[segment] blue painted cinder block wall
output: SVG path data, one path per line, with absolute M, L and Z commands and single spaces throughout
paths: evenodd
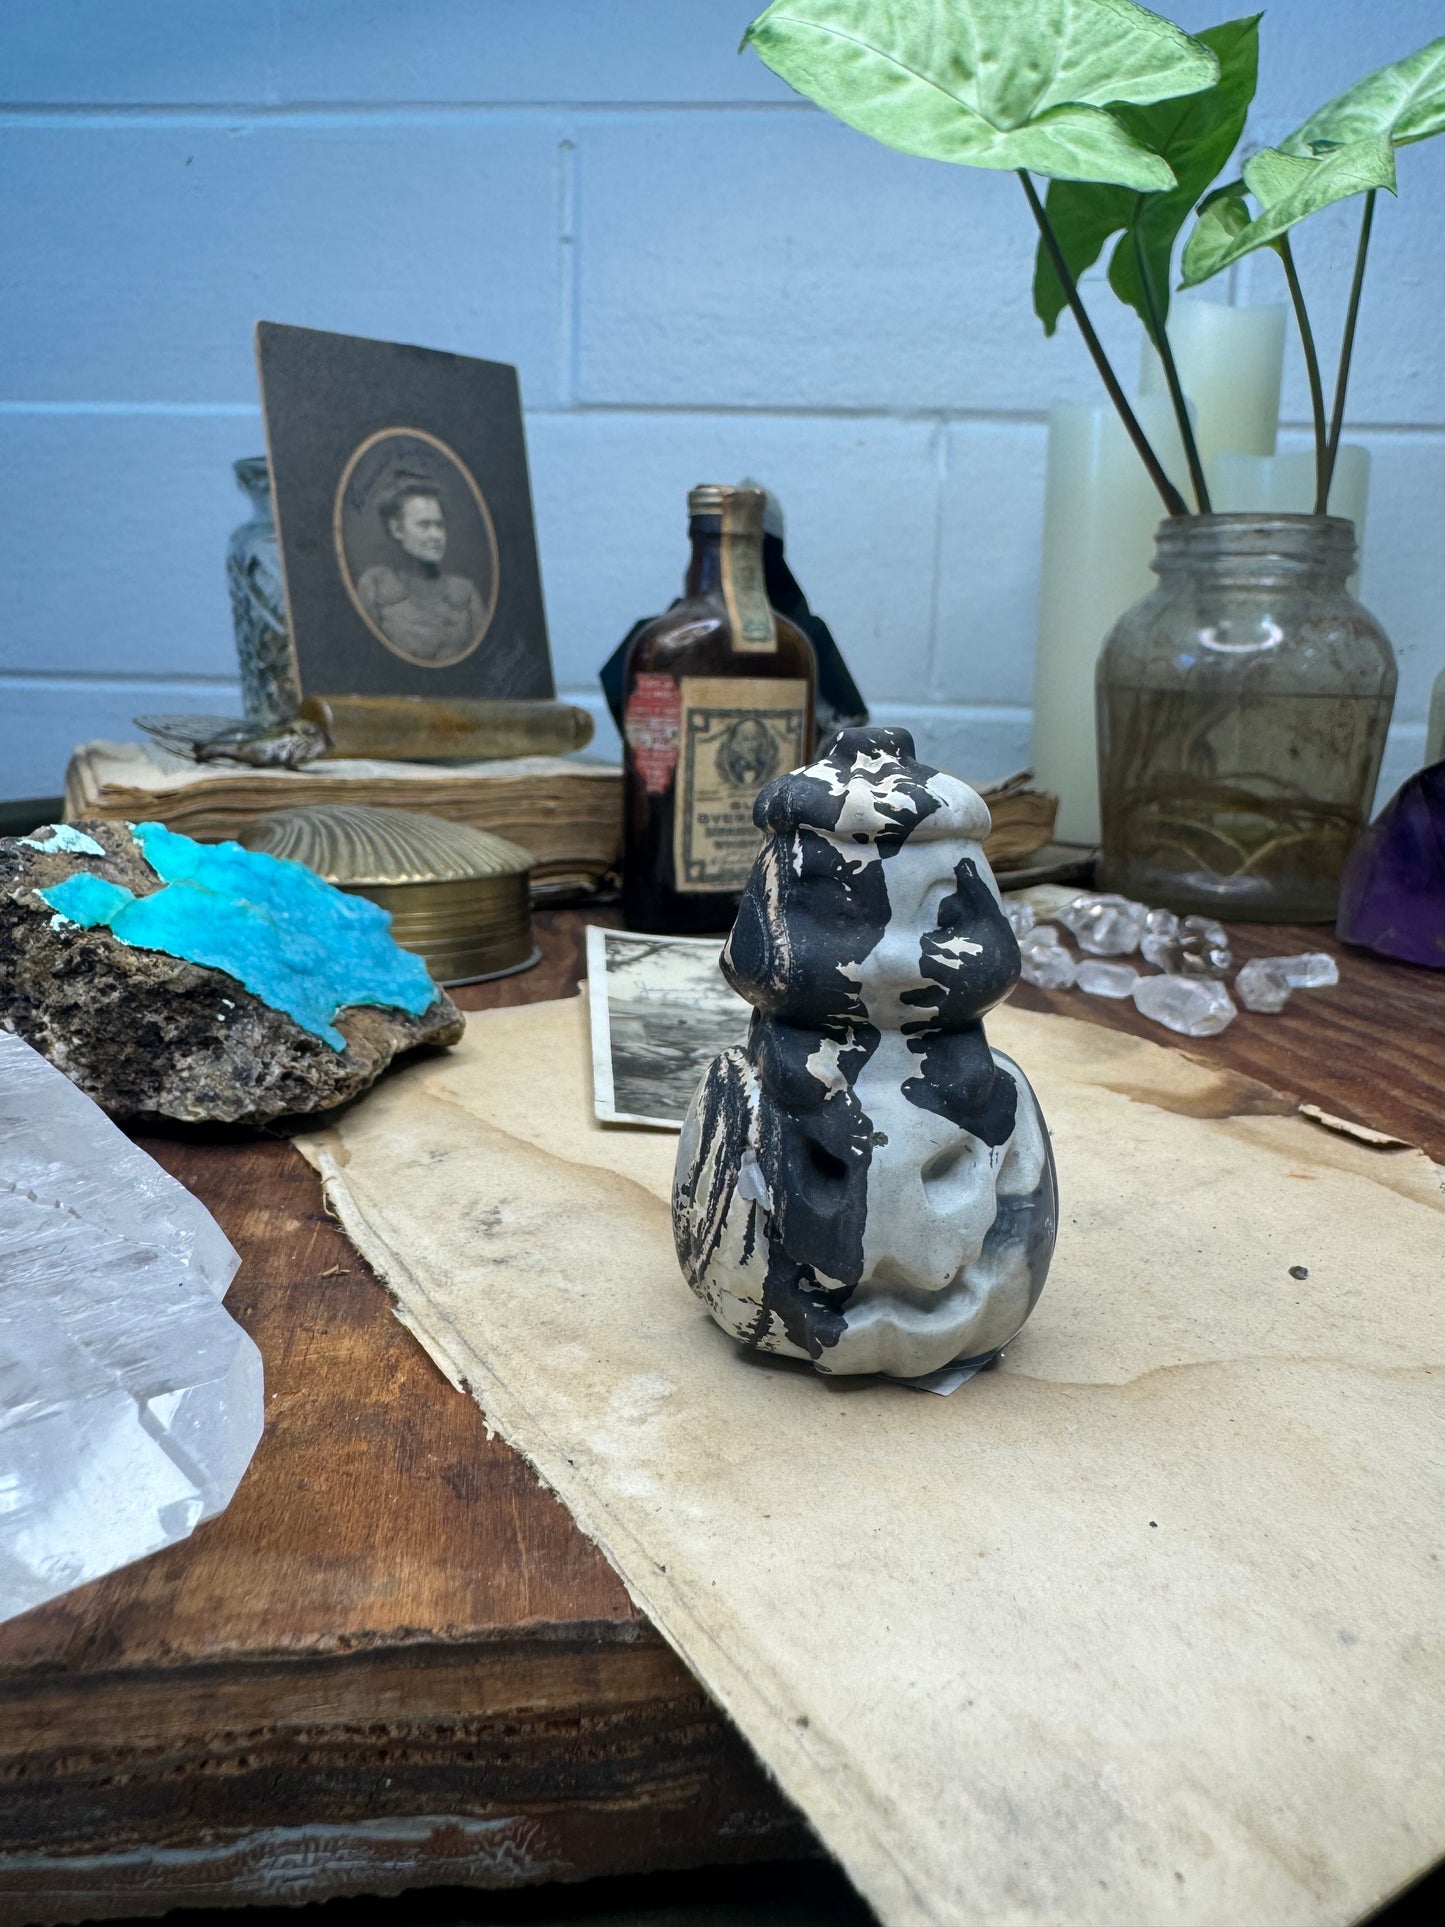
M 752 0 L 0 0 L 0 797 L 55 794 L 74 741 L 128 731 L 137 710 L 238 707 L 222 552 L 242 509 L 229 464 L 262 446 L 249 334 L 258 315 L 514 361 L 521 368 L 551 635 L 560 688 L 596 706 L 595 670 L 633 618 L 675 594 L 684 560 L 684 490 L 697 479 L 764 478 L 785 500 L 791 558 L 881 716 L 911 723 L 928 754 L 982 780 L 1026 762 L 1048 402 L 1097 390 L 1069 325 L 1046 343 L 1030 311 L 1031 232 L 1016 182 L 887 153 L 802 103 L 737 46 Z M 1402 677 L 1386 785 L 1419 761 L 1429 683 L 1445 658 L 1445 140 L 1401 154 L 1402 199 L 1382 207 L 1353 388 L 1353 429 L 1375 460 L 1363 592 L 1396 641 Z M 1441 31 L 1439 0 L 1276 0 L 1265 18 L 1265 78 L 1251 140 L 1276 139 L 1347 81 Z M 1357 215 L 1353 207 L 1311 223 L 1298 250 L 1326 343 L 1337 341 Z M 1235 300 L 1279 299 L 1274 258 L 1259 256 L 1238 273 Z M 1105 335 L 1130 373 L 1137 365 L 1136 330 L 1100 300 Z M 1284 401 L 1293 441 L 1309 410 L 1293 345 Z M 1196 28 L 1217 17 L 1190 4 L 1177 17 Z

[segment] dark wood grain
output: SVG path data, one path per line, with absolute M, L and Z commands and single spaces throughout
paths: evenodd
M 266 1371 L 266 1434 L 230 1507 L 184 1542 L 0 1626 L 0 1920 L 60 1920 L 238 1900 L 305 1899 L 439 1882 L 497 1885 L 810 1851 L 812 1838 L 737 1735 L 631 1602 L 615 1573 L 519 1456 L 488 1434 L 475 1402 L 451 1388 L 391 1312 L 389 1298 L 323 1209 L 317 1177 L 284 1139 L 193 1133 L 139 1140 L 211 1209 L 243 1259 L 227 1305 L 261 1347 Z M 546 955 L 533 972 L 458 993 L 471 1009 L 568 994 L 581 973 L 583 919 L 562 913 L 541 919 Z
M 230 1508 L 187 1541 L 0 1627 L 0 1920 L 54 1920 L 452 1882 L 496 1885 L 807 1851 L 811 1837 L 736 1734 L 629 1600 L 614 1572 L 518 1456 L 492 1438 L 473 1400 L 452 1390 L 393 1316 L 384 1291 L 323 1210 L 318 1179 L 284 1139 L 192 1133 L 140 1140 L 214 1212 L 244 1260 L 227 1304 L 261 1346 L 267 1378 L 267 1433 Z M 1300 993 L 1279 1017 L 1242 1015 L 1221 1037 L 1189 1043 L 1146 1023 L 1128 1003 L 1020 988 L 1018 1002 L 1130 1030 L 1445 1155 L 1445 981 L 1341 949 L 1317 931 L 1254 928 L 1233 933 L 1241 957 L 1326 947 L 1341 957 L 1339 989 Z M 583 917 L 559 912 L 539 919 L 545 958 L 533 972 L 457 993 L 470 1010 L 567 995 L 583 971 Z
M 226 1304 L 263 1350 L 267 1389 L 265 1434 L 250 1471 L 224 1515 L 183 1543 L 0 1627 L 0 1683 L 30 1671 L 76 1674 L 192 1662 L 358 1652 L 420 1640 L 473 1641 L 561 1625 L 593 1639 L 655 1638 L 613 1572 L 519 1458 L 488 1433 L 474 1401 L 456 1394 L 392 1313 L 388 1296 L 323 1207 L 318 1179 L 287 1140 L 239 1133 L 219 1140 L 191 1134 L 137 1140 L 206 1204 L 243 1259 Z M 471 1008 L 565 995 L 577 986 L 582 920 L 549 918 L 547 954 L 535 971 L 458 993 Z

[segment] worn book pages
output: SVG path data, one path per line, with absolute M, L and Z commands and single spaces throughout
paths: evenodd
M 622 842 L 623 785 L 621 765 L 569 757 L 541 756 L 458 764 L 330 758 L 292 770 L 221 762 L 198 764 L 154 743 L 94 741 L 73 750 L 65 779 L 66 820 L 92 815 L 109 820 L 151 819 L 203 841 L 241 838 L 254 819 L 265 811 L 340 801 L 421 810 L 507 836 L 535 855 L 534 887 L 540 899 L 580 889 L 594 890 L 618 859 Z M 996 871 L 1024 866 L 1048 843 L 1058 799 L 1029 787 L 1030 777 L 1022 772 L 997 784 L 978 786 L 993 816 L 985 851 Z
M 360 759 L 323 760 L 295 769 L 250 767 L 232 763 L 198 764 L 154 744 L 94 742 L 76 748 L 66 774 L 66 819 L 157 820 L 200 841 L 242 839 L 258 816 L 269 811 L 345 801 L 419 810 L 509 837 L 537 858 L 532 881 L 538 898 L 596 888 L 619 857 L 622 833 L 622 777 L 619 765 L 551 756 L 447 764 Z
M 1041 1305 L 1001 1365 L 942 1400 L 887 1383 L 834 1380 L 739 1352 L 684 1289 L 672 1251 L 667 1201 L 675 1139 L 593 1119 L 581 999 L 474 1016 L 458 1049 L 393 1075 L 327 1134 L 300 1139 L 344 1225 L 397 1295 L 399 1316 L 566 1502 L 655 1622 L 734 1719 L 887 1923 L 1342 1924 L 1369 1912 L 1445 1850 L 1445 1357 L 1440 1314 L 1445 1218 L 1442 1173 L 1416 1151 L 1371 1148 L 1319 1128 L 1257 1085 L 1080 1021 L 1001 1010 L 988 1020 L 991 1039 L 1027 1067 L 1054 1133 L 1063 1199 L 1060 1245 Z

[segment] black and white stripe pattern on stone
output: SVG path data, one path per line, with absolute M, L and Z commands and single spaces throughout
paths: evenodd
M 723 972 L 755 1009 L 747 1046 L 718 1056 L 696 1093 L 681 1136 L 673 1197 L 674 1233 L 683 1273 L 718 1322 L 749 1347 L 809 1360 L 823 1372 L 919 1376 L 955 1361 L 991 1357 L 1016 1334 L 1039 1297 L 1051 1258 L 1057 1219 L 1056 1180 L 1047 1132 L 1027 1078 L 986 1042 L 981 1019 L 1018 981 L 1019 954 L 980 845 L 990 823 L 984 802 L 962 782 L 919 763 L 906 730 L 854 729 L 839 732 L 814 764 L 774 780 L 759 795 L 754 819 L 767 834 L 723 955 Z

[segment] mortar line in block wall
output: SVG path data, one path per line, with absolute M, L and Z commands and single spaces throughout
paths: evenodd
M 914 408 L 864 404 L 784 405 L 703 401 L 664 402 L 591 400 L 578 397 L 560 404 L 525 405 L 526 418 L 552 419 L 584 415 L 609 416 L 733 417 L 807 421 L 888 422 L 925 425 L 976 422 L 998 425 L 1044 426 L 1048 419 L 1045 410 L 954 409 L 931 406 Z M 259 402 L 232 401 L 176 401 L 152 399 L 0 399 L 0 416 L 77 417 L 175 416 L 181 418 L 260 419 Z M 478 349 L 450 343 L 417 343 L 447 352 L 476 353 Z M 580 236 L 570 242 L 574 255 L 580 251 Z
M 1047 426 L 1048 407 L 1029 409 L 981 409 L 860 403 L 781 404 L 712 401 L 652 402 L 629 400 L 613 401 L 579 398 L 571 408 L 560 410 L 540 406 L 526 411 L 530 415 L 563 414 L 764 418 L 781 421 L 834 420 L 863 423 L 888 423 L 945 427 L 953 423 L 977 422 L 998 425 Z
M 1428 439 L 1445 431 L 1445 423 L 1426 422 L 1404 423 L 1346 419 L 1342 436 L 1345 442 L 1356 441 L 1365 436 L 1403 439 Z M 1314 431 L 1312 422 L 1306 419 L 1282 419 L 1279 423 L 1279 434 L 1295 434 L 1307 437 L 1312 447 Z
M 38 670 L 0 666 L 0 682 L 14 689 L 29 688 L 38 691 L 55 687 L 83 687 L 110 693 L 161 686 L 183 689 L 213 688 L 234 691 L 238 686 L 238 675 L 188 671 L 138 671 L 122 673 L 82 670 Z M 1019 725 L 1028 723 L 1032 713 L 1028 705 L 1000 703 L 974 704 L 932 700 L 925 696 L 877 694 L 873 698 L 874 708 L 896 713 L 925 714 L 944 722 Z M 593 683 L 565 679 L 559 680 L 559 698 L 596 707 L 600 711 L 605 699 Z
M 931 438 L 934 474 L 933 526 L 931 544 L 931 579 L 929 591 L 929 614 L 924 666 L 925 680 L 930 688 L 937 686 L 940 648 L 941 592 L 945 530 L 945 503 L 950 464 L 949 431 L 947 422 L 939 421 L 934 424 Z
M 14 418 L 30 416 L 41 418 L 127 418 L 236 419 L 260 423 L 261 413 L 259 402 L 114 401 L 76 400 L 0 400 L 0 416 Z
M 0 682 L 46 688 L 56 685 L 68 686 L 81 684 L 97 690 L 121 691 L 130 688 L 165 686 L 188 688 L 211 687 L 232 690 L 239 689 L 239 671 L 210 672 L 181 669 L 149 671 L 139 670 L 112 673 L 88 669 L 40 669 L 0 664 Z
M 876 712 L 888 712 L 893 715 L 925 713 L 929 716 L 947 722 L 1021 725 L 1031 723 L 1032 709 L 1030 705 L 999 703 L 974 704 L 934 700 L 925 696 L 917 697 L 876 694 L 870 697 L 870 708 Z
M 776 405 L 761 403 L 607 401 L 576 398 L 562 405 L 524 406 L 527 419 L 550 420 L 587 416 L 733 418 L 802 422 L 834 420 L 866 424 L 1048 427 L 1048 408 L 895 407 L 861 404 Z M 239 401 L 0 399 L 0 417 L 236 419 L 260 422 L 259 403 Z M 1345 429 L 1346 441 L 1368 436 L 1422 441 L 1445 437 L 1445 422 L 1349 421 Z M 1279 432 L 1312 436 L 1309 422 L 1283 420 Z M 478 352 L 454 343 L 428 343 L 450 352 Z
M 351 124 L 409 126 L 584 115 L 590 120 L 745 114 L 772 117 L 823 117 L 819 109 L 804 101 L 636 101 L 514 101 L 474 102 L 376 101 L 298 101 L 273 103 L 245 100 L 207 103 L 0 102 L 0 124 L 49 131 L 114 131 L 149 127 L 186 131 L 216 127 L 243 133 L 248 123 L 325 127 Z
M 579 333 L 577 185 L 578 159 L 577 142 L 567 134 L 558 143 L 557 171 L 558 323 L 556 382 L 563 406 L 554 412 L 567 413 L 574 409 L 578 386 L 578 337 Z

